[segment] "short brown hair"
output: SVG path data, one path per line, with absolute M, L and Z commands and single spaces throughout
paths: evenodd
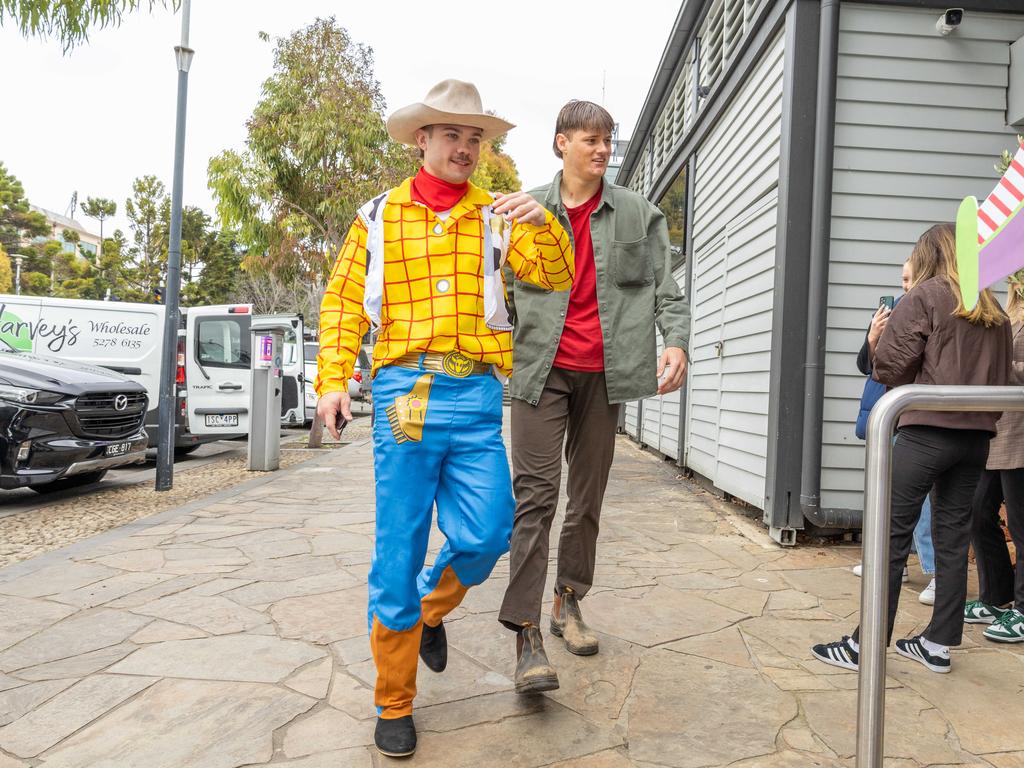
M 610 113 L 601 106 L 593 102 L 574 99 L 563 106 L 558 114 L 553 142 L 553 151 L 560 160 L 563 156 L 557 145 L 557 135 L 561 134 L 570 137 L 572 132 L 582 130 L 594 130 L 612 133 L 615 125 Z

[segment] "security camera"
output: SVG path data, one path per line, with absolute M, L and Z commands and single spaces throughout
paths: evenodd
M 937 21 L 935 26 L 940 35 L 947 36 L 958 28 L 962 23 L 964 15 L 964 8 L 952 8 L 944 11 Z

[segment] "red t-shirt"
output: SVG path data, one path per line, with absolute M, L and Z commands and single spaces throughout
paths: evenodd
M 585 372 L 599 372 L 604 370 L 603 340 L 596 293 L 596 271 L 590 224 L 590 217 L 600 203 L 602 193 L 600 189 L 590 200 L 575 208 L 565 207 L 574 237 L 575 265 L 575 277 L 572 287 L 564 327 L 554 362 L 556 367 Z

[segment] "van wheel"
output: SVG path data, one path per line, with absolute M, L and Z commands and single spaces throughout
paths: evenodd
M 176 447 L 174 450 L 174 455 L 177 457 L 185 456 L 190 454 L 197 450 L 200 446 L 200 444 L 181 447 Z
M 61 491 L 92 484 L 101 481 L 108 471 L 104 469 L 92 472 L 84 473 L 63 479 L 40 485 L 30 486 L 32 490 L 38 493 L 43 494 Z

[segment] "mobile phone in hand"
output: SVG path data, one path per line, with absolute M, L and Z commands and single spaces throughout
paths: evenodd
M 894 296 L 881 296 L 879 302 L 879 306 L 883 306 L 887 307 L 891 311 L 894 307 Z

